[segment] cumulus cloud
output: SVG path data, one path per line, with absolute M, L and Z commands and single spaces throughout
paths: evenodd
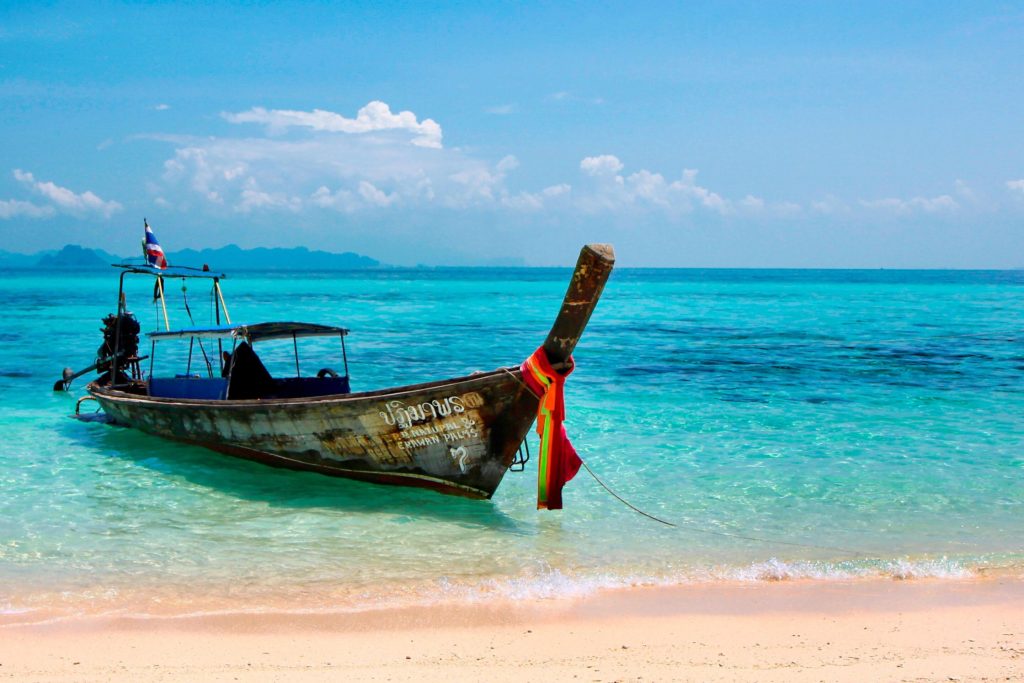
M 183 209 L 198 202 L 214 211 L 245 212 L 281 210 L 351 212 L 420 207 L 463 210 L 504 208 L 521 211 L 602 212 L 658 210 L 673 214 L 702 210 L 720 214 L 784 212 L 793 210 L 793 205 L 773 204 L 752 195 L 733 203 L 697 181 L 697 170 L 686 170 L 674 180 L 647 168 L 624 175 L 625 164 L 614 154 L 587 156 L 578 163 L 583 182 L 570 184 L 568 178 L 535 191 L 524 178 L 526 187 L 515 187 L 512 175 L 520 172 L 520 161 L 512 154 L 495 161 L 484 160 L 463 149 L 442 147 L 441 125 L 407 111 L 394 113 L 385 102 L 371 101 L 352 118 L 319 108 L 309 111 L 256 108 L 220 115 L 231 124 L 261 124 L 263 132 L 245 137 L 148 136 L 176 145 L 172 156 L 165 161 L 162 183 L 149 188 L 153 197 L 174 198 L 173 205 Z
M 629 208 L 657 208 L 673 213 L 687 213 L 699 208 L 723 214 L 731 212 L 734 208 L 722 196 L 697 183 L 697 170 L 685 169 L 679 179 L 669 181 L 662 174 L 643 169 L 628 175 L 620 175 L 625 165 L 614 155 L 600 155 L 584 158 L 580 163 L 581 172 L 593 178 L 593 186 L 575 194 L 575 202 L 578 207 L 590 213 L 621 210 Z
M 300 199 L 283 192 L 266 192 L 260 189 L 254 178 L 248 178 L 245 186 L 241 191 L 239 201 L 233 209 L 238 213 L 249 213 L 257 209 L 282 209 L 297 212 L 303 207 Z
M 614 155 L 598 155 L 600 156 L 586 157 L 580 163 L 580 167 L 586 174 L 594 176 L 613 175 L 622 170 L 624 166 L 620 160 Z
M 40 206 L 31 202 L 13 199 L 9 200 L 0 200 L 0 219 L 9 219 L 18 217 L 35 218 L 45 218 L 53 216 L 56 212 L 54 208 L 50 206 Z
M 432 119 L 417 120 L 417 116 L 411 111 L 392 112 L 388 104 L 381 101 L 372 101 L 359 110 L 355 118 L 349 118 L 337 113 L 320 109 L 309 111 L 287 110 L 270 110 L 260 107 L 237 113 L 224 112 L 220 115 L 227 121 L 234 124 L 253 123 L 265 125 L 270 132 L 278 133 L 293 128 L 305 128 L 313 131 L 355 134 L 361 134 L 377 131 L 399 130 L 413 133 L 411 143 L 418 146 L 438 149 L 442 147 L 442 130 L 440 125 Z
M 213 138 L 154 136 L 158 139 L 176 145 L 173 155 L 165 161 L 162 183 L 152 190 L 154 195 L 167 196 L 181 192 L 185 200 L 236 211 L 322 209 L 346 212 L 387 207 L 429 204 L 456 209 L 492 204 L 503 195 L 506 175 L 519 165 L 511 155 L 493 164 L 469 156 L 460 151 L 412 145 L 406 140 L 334 133 L 304 139 L 283 139 L 279 137 Z
M 263 125 L 245 137 L 149 136 L 175 145 L 173 154 L 165 161 L 162 182 L 150 187 L 151 194 L 183 210 L 198 202 L 213 211 L 252 213 L 259 211 L 332 211 L 343 212 L 413 210 L 496 210 L 590 214 L 658 212 L 671 220 L 693 212 L 749 220 L 766 220 L 815 215 L 884 212 L 899 216 L 960 211 L 982 204 L 972 188 L 958 180 L 946 195 L 853 200 L 832 196 L 804 203 L 767 198 L 755 193 L 741 193 L 731 198 L 701 181 L 697 169 L 686 169 L 674 177 L 649 168 L 629 169 L 617 155 L 605 153 L 582 157 L 576 175 L 535 189 L 516 156 L 509 154 L 495 161 L 483 159 L 470 150 L 442 147 L 441 125 L 407 111 L 395 113 L 384 102 L 371 102 L 351 118 L 318 108 L 310 111 L 253 109 L 221 115 L 230 123 Z M 1012 192 L 1024 197 L 1023 178 L 1005 183 Z
M 394 192 L 389 194 L 379 189 L 371 183 L 367 181 L 360 181 L 358 191 L 361 197 L 369 204 L 380 207 L 386 207 L 394 203 L 398 198 L 398 194 Z
M 387 193 L 371 182 L 364 180 L 358 182 L 352 189 L 340 188 L 333 191 L 326 186 L 321 185 L 309 196 L 309 202 L 312 206 L 347 213 L 351 213 L 372 208 L 387 208 L 403 203 L 430 202 L 435 199 L 431 182 L 427 179 L 420 179 L 419 183 L 412 183 Z
M 13 174 L 14 178 L 45 198 L 58 209 L 73 214 L 82 214 L 97 213 L 108 218 L 114 213 L 122 209 L 122 205 L 115 201 L 105 201 L 91 191 L 78 193 L 49 181 L 38 181 L 31 172 L 14 169 Z

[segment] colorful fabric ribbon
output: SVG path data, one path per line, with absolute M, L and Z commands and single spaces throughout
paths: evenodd
M 553 369 L 543 348 L 539 348 L 521 366 L 522 377 L 532 391 L 540 397 L 537 419 L 537 432 L 540 437 L 540 452 L 538 460 L 538 509 L 562 509 L 562 489 L 565 483 L 572 479 L 583 464 L 568 438 L 564 425 L 565 411 L 563 390 L 566 377 L 574 370 L 573 358 L 568 358 L 568 367 L 562 374 Z

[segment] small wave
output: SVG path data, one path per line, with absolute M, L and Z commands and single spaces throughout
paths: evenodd
M 744 567 L 725 569 L 718 578 L 748 582 L 761 581 L 784 581 L 805 579 L 823 581 L 842 581 L 872 578 L 890 578 L 896 580 L 924 579 L 928 578 L 958 580 L 976 578 L 978 573 L 959 560 L 944 557 L 937 559 L 909 560 L 901 559 L 878 561 L 830 563 L 805 561 L 787 562 L 773 558 Z
M 725 583 L 763 583 L 797 581 L 946 580 L 972 580 L 1001 569 L 1018 578 L 1024 578 L 1024 567 L 1016 562 L 994 564 L 946 557 L 831 562 L 787 561 L 775 558 L 740 566 L 680 567 L 665 571 L 630 570 L 624 567 L 602 571 L 577 570 L 540 563 L 512 576 L 488 577 L 445 577 L 408 583 L 322 587 L 282 586 L 267 585 L 226 598 L 217 586 L 153 586 L 123 592 L 65 592 L 52 596 L 25 596 L 32 605 L 0 604 L 0 627 L 100 617 L 157 618 L 166 619 L 245 614 L 343 614 L 395 609 L 501 602 L 558 604 L 587 598 L 603 591 L 650 587 L 698 586 Z
M 957 561 L 943 558 L 939 560 L 932 560 L 911 562 L 906 560 L 898 560 L 887 564 L 888 573 L 893 579 L 902 580 L 928 578 L 953 579 L 968 579 L 977 577 L 979 573 Z
M 465 583 L 442 580 L 439 584 L 441 594 L 449 599 L 473 602 L 491 600 L 496 598 L 516 601 L 527 600 L 576 599 L 594 595 L 597 591 L 641 586 L 670 585 L 676 581 L 644 576 L 619 575 L 609 573 L 593 574 L 578 574 L 554 568 L 547 568 L 541 571 L 527 575 L 496 579 L 489 579 L 476 583 Z

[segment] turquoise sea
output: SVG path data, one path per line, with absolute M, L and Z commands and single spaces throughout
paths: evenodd
M 660 525 L 624 507 L 583 471 L 566 487 L 563 512 L 536 511 L 536 462 L 506 477 L 493 501 L 476 501 L 273 469 L 119 428 L 69 419 L 85 383 L 79 379 L 67 395 L 51 391 L 64 366 L 87 366 L 100 342 L 100 318 L 115 309 L 117 275 L 0 271 L 0 622 L 89 613 L 175 614 L 224 610 L 353 610 L 414 603 L 582 595 L 604 587 L 722 581 L 966 578 L 992 573 L 1024 574 L 1024 272 L 741 270 L 617 270 L 576 353 L 577 370 L 567 381 L 568 431 L 584 460 L 619 496 L 678 527 Z M 348 353 L 354 391 L 425 381 L 519 363 L 542 342 L 565 290 L 570 269 L 444 269 L 313 273 L 235 273 L 223 284 L 233 321 L 302 320 L 349 326 Z M 140 281 L 127 295 L 145 330 L 157 326 L 150 283 Z M 208 322 L 211 312 L 209 287 L 191 283 L 188 294 L 196 323 Z M 167 281 L 172 323 L 184 324 L 179 282 Z

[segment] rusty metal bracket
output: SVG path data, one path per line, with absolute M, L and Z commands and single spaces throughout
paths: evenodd
M 96 401 L 98 402 L 96 398 L 90 395 L 81 397 L 77 400 L 75 410 L 75 414 L 76 416 L 80 414 L 80 407 L 83 402 L 88 401 Z M 97 408 L 98 413 L 99 408 Z
M 529 450 L 528 439 L 524 439 L 517 452 L 515 457 L 509 467 L 509 471 L 514 472 L 523 472 L 527 463 L 529 462 L 531 456 Z

